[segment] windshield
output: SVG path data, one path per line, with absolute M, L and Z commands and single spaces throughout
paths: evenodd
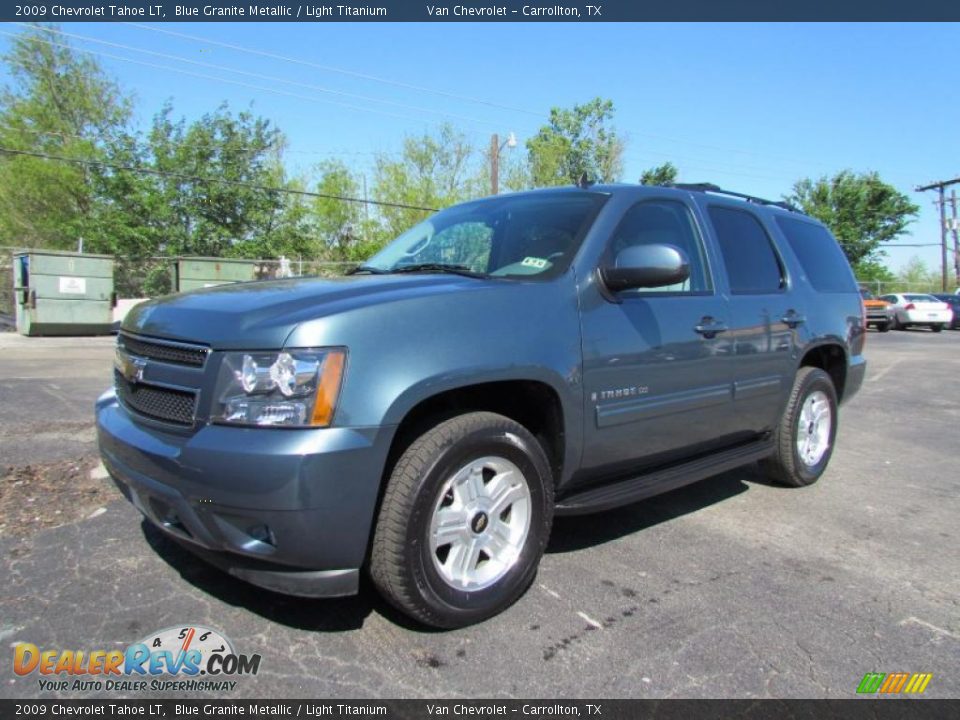
M 381 272 L 400 272 L 422 270 L 426 272 L 441 272 L 446 267 L 494 277 L 525 277 L 543 279 L 556 276 L 564 271 L 574 256 L 586 231 L 607 196 L 597 193 L 554 192 L 497 197 L 455 206 L 442 211 L 405 232 L 360 267 L 360 271 Z

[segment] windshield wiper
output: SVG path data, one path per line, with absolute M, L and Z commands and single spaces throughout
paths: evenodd
M 353 275 L 361 273 L 380 274 L 387 274 L 389 271 L 369 265 L 361 264 L 351 269 L 344 274 L 349 275 Z
M 463 265 L 436 263 L 420 263 L 396 267 L 386 272 L 394 274 L 399 273 L 433 272 L 440 273 L 447 273 L 465 276 L 475 278 L 488 278 L 487 274 L 474 271 L 468 267 Z

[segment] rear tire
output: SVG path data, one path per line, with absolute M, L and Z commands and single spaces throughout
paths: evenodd
M 504 416 L 486 412 L 474 412 L 443 421 L 416 439 L 399 458 L 387 484 L 372 544 L 370 570 L 374 584 L 393 606 L 424 624 L 447 629 L 463 627 L 496 615 L 517 600 L 532 582 L 549 537 L 554 507 L 552 470 L 540 444 L 523 426 Z
M 797 373 L 786 409 L 774 434 L 775 450 L 771 456 L 761 461 L 761 468 L 768 477 L 785 486 L 802 487 L 815 483 L 825 471 L 831 457 L 837 428 L 837 396 L 832 380 L 828 374 L 819 368 L 803 367 Z
M 883 323 L 878 323 L 876 326 L 877 331 L 881 333 L 887 333 L 890 329 L 890 322 L 885 322 Z
M 942 332 L 943 328 L 943 324 L 935 324 L 930 326 L 930 328 L 934 333 L 938 333 Z

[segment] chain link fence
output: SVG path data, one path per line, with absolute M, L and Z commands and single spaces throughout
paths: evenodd
M 905 293 L 913 293 L 930 294 L 943 292 L 939 279 L 929 281 L 917 282 L 862 280 L 858 280 L 859 286 L 870 291 L 874 296 L 878 297 L 886 294 Z M 954 293 L 955 287 L 948 286 L 947 292 Z

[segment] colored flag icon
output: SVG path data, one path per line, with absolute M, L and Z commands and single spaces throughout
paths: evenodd
M 932 673 L 866 673 L 855 691 L 859 694 L 897 694 L 901 693 L 910 694 L 919 694 L 925 691 L 932 677 Z

